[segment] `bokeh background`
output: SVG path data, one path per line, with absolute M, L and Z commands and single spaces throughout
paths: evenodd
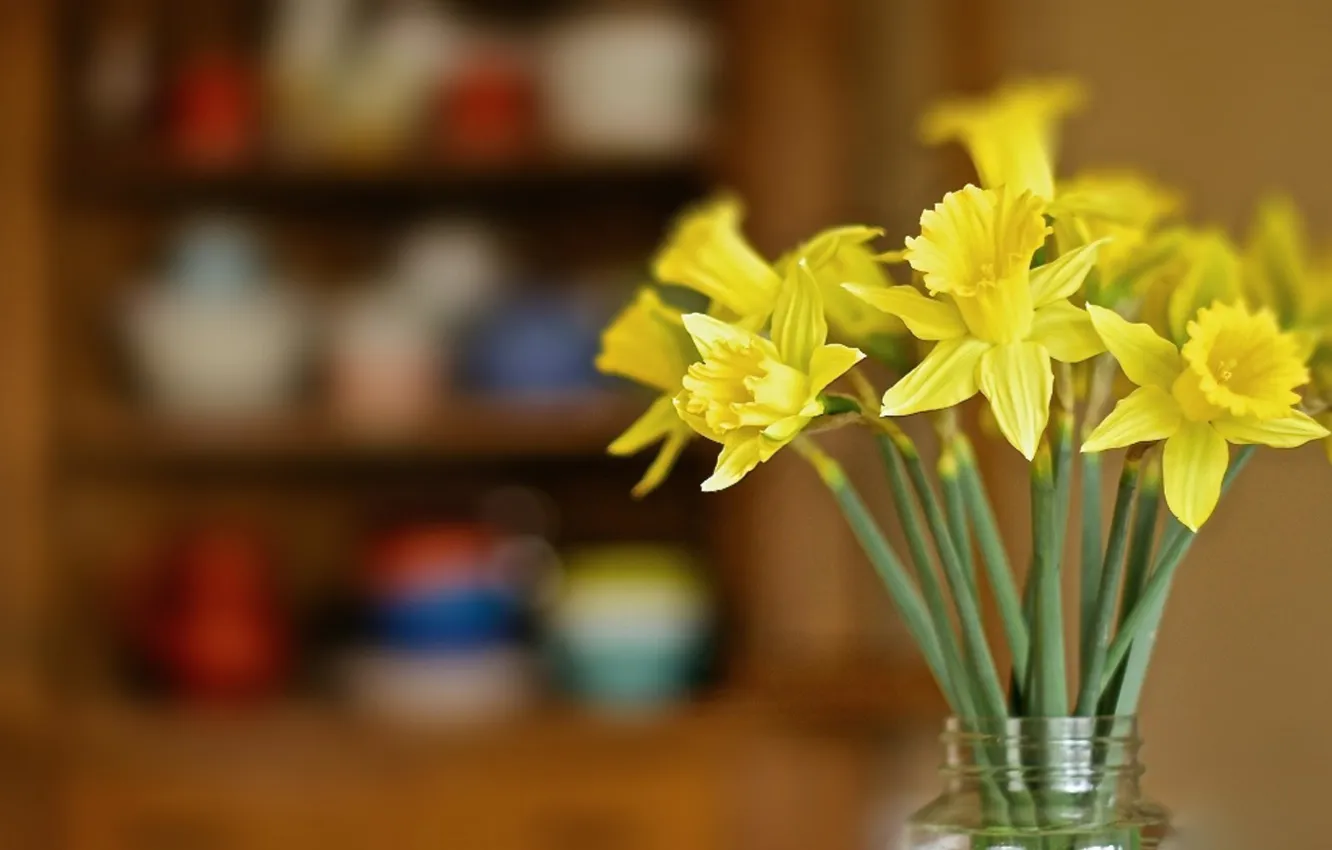
M 892 242 L 911 232 L 920 210 L 969 176 L 961 154 L 921 148 L 914 120 L 933 99 L 1024 74 L 1059 72 L 1085 79 L 1092 108 L 1069 123 L 1060 171 L 1130 164 L 1183 191 L 1192 217 L 1243 233 L 1256 200 L 1288 191 L 1332 240 L 1332 179 L 1325 172 L 1332 7 L 1296 0 L 1076 4 L 1037 0 L 397 0 L 9 0 L 0 7 L 0 848 L 146 849 L 439 847 L 553 850 L 892 848 L 900 820 L 931 793 L 940 702 L 842 521 L 800 464 L 776 461 L 720 497 L 697 492 L 711 452 L 690 451 L 667 486 L 638 503 L 627 494 L 648 460 L 606 458 L 603 447 L 640 411 L 645 399 L 591 370 L 600 325 L 646 275 L 646 259 L 674 213 L 719 185 L 745 199 L 752 241 L 771 257 L 822 226 L 851 221 L 884 225 Z M 1331 539 L 1324 528 L 1332 474 L 1318 447 L 1261 458 L 1222 505 L 1177 583 L 1143 708 L 1149 791 L 1214 836 L 1212 846 L 1324 846 L 1323 790 L 1332 779 Z M 999 445 L 984 456 L 1020 564 L 1027 497 L 1016 455 Z M 866 449 L 839 434 L 831 444 L 854 459 Z M 866 490 L 886 491 L 867 462 Z

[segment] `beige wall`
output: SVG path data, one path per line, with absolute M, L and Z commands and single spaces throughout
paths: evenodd
M 1332 788 L 1332 469 L 1318 447 L 1259 456 L 1203 534 L 1176 586 L 1143 705 L 1150 791 L 1191 821 L 1231 826 L 1206 847 L 1329 847 L 1324 788 Z M 1243 231 L 1255 200 L 1274 188 L 1292 192 L 1332 250 L 1332 52 L 1332 4 L 1310 0 L 1120 0 L 1096 3 L 1049 0 L 989 0 L 983 3 L 996 27 L 994 56 L 1006 73 L 1072 72 L 1086 79 L 1092 94 L 1091 108 L 1069 126 L 1063 173 L 1086 166 L 1126 164 L 1142 167 L 1186 193 L 1193 218 Z M 877 210 L 894 227 L 910 227 L 922 204 L 942 187 L 937 160 L 921 154 L 911 138 L 914 115 L 942 86 L 938 55 L 949 49 L 946 33 L 958 31 L 938 3 L 932 17 L 918 11 L 926 4 L 880 4 L 875 30 L 884 38 L 874 57 L 866 99 L 877 152 L 862 167 L 877 195 Z M 1003 448 L 995 470 L 1011 539 L 1022 549 L 1026 536 L 1026 470 Z
M 1203 533 L 1175 589 L 1143 707 L 1151 790 L 1190 820 L 1233 824 L 1234 831 L 1213 846 L 1262 846 L 1243 834 L 1263 830 L 1282 846 L 1327 847 L 1325 788 L 1332 787 L 1332 470 L 1318 448 L 1288 453 L 1264 453 Z M 1327 153 L 1332 132 L 1332 4 L 1307 0 L 1180 2 L 1133 0 L 1099 3 L 1023 0 L 1005 24 L 1006 65 L 1020 71 L 1072 71 L 1084 77 L 1092 90 L 1092 109 L 1072 124 L 1065 155 L 1067 171 L 1089 164 L 1138 164 L 1185 191 L 1193 218 L 1243 229 L 1256 198 L 1273 189 L 1291 191 L 1332 247 L 1332 173 Z

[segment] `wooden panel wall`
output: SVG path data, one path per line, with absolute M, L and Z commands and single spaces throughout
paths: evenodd
M 50 820 L 43 816 L 52 801 L 48 777 L 34 733 L 43 714 L 41 648 L 45 643 L 46 584 L 44 551 L 47 456 L 47 360 L 45 351 L 48 230 L 46 190 L 48 138 L 46 134 L 50 87 L 46 9 L 41 0 L 8 0 L 0 5 L 0 825 L 0 850 L 25 850 L 41 846 L 41 837 Z
M 10 0 L 0 5 L 0 329 L 0 714 L 29 713 L 34 710 L 35 651 L 42 642 L 45 587 L 43 539 L 44 535 L 48 441 L 48 365 L 46 356 L 48 243 L 47 172 L 49 145 L 47 111 L 51 101 L 45 5 L 38 0 Z

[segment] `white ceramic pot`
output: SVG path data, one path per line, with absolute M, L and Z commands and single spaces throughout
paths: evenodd
M 548 33 L 543 53 L 542 84 L 548 126 L 555 144 L 573 153 L 599 155 L 668 155 L 682 153 L 696 146 L 704 135 L 710 51 L 706 30 L 690 17 L 665 11 L 641 11 L 591 13 L 557 26 Z
M 365 712 L 387 720 L 415 725 L 471 725 L 498 721 L 512 716 L 528 705 L 532 697 L 534 677 L 530 660 L 519 650 L 501 647 L 454 654 L 413 654 L 376 650 L 366 650 L 348 659 L 344 668 L 346 687 L 353 702 Z
M 150 399 L 165 412 L 201 415 L 233 415 L 271 412 L 287 405 L 294 396 L 307 357 L 309 335 L 307 311 L 297 297 L 274 288 L 213 296 L 175 288 L 155 287 L 144 291 L 129 304 L 125 318 L 127 343 L 136 372 Z

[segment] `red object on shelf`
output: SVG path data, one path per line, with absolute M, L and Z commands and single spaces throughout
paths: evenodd
M 512 161 L 530 155 L 535 147 L 538 127 L 537 98 L 535 82 L 530 64 L 513 51 L 493 49 L 475 52 L 441 91 L 441 113 L 436 132 L 445 159 L 489 163 Z
M 431 587 L 442 581 L 475 581 L 479 578 L 488 578 L 495 560 L 496 540 L 490 529 L 480 525 L 441 522 L 402 527 L 378 540 L 372 548 L 367 578 L 371 595 L 398 592 L 411 588 Z
M 185 165 L 202 168 L 223 168 L 243 163 L 256 148 L 259 124 L 256 93 L 252 73 L 242 58 L 226 52 L 217 51 L 198 54 L 181 65 L 171 90 L 169 114 L 169 133 L 173 155 Z
M 140 606 L 140 630 L 146 650 L 174 691 L 192 700 L 215 703 L 245 702 L 270 694 L 279 686 L 289 667 L 290 637 L 272 579 L 273 560 L 258 535 L 241 528 L 215 527 L 187 534 L 169 549 L 152 574 L 150 584 Z

